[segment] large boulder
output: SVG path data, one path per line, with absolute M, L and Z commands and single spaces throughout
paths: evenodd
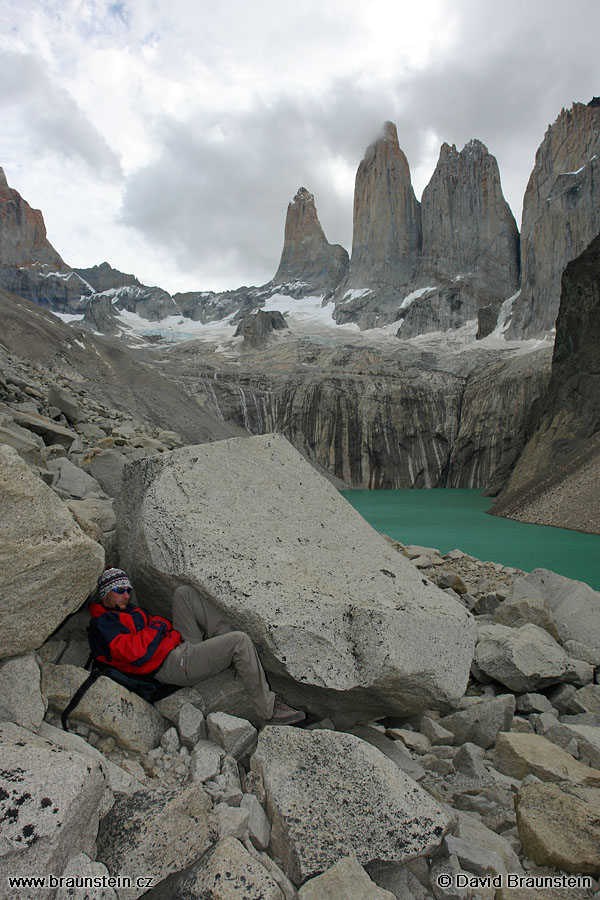
M 2 836 L 0 840 L 0 869 L 3 874 L 34 874 L 38 876 L 62 873 L 70 858 L 82 852 L 94 857 L 99 818 L 107 785 L 105 776 L 99 762 L 77 752 L 71 753 L 13 723 L 1 723 L 0 728 L 0 751 L 2 762 L 0 777 L 0 820 L 2 824 Z M 15 895 L 3 876 L 0 880 L 0 899 L 7 900 Z M 50 896 L 49 890 L 38 890 L 35 895 L 43 898 Z
M 318 712 L 353 716 L 399 714 L 457 704 L 466 686 L 475 640 L 473 618 L 462 606 L 429 582 L 366 523 L 325 479 L 319 476 L 283 436 L 273 434 L 184 448 L 127 465 L 116 508 L 121 562 L 150 606 L 168 615 L 174 586 L 189 582 L 211 599 L 233 623 L 262 646 L 262 659 L 275 685 L 282 684 L 287 699 L 303 703 Z
M 104 552 L 101 546 L 86 536 L 76 524 L 70 512 L 49 487 L 36 477 L 13 449 L 0 444 L 0 474 L 3 482 L 0 497 L 0 566 L 3 576 L 3 600 L 0 604 L 0 658 L 14 655 L 38 648 L 68 615 L 81 605 L 92 588 L 104 565 Z
M 329 869 L 335 862 L 353 852 L 362 866 L 370 863 L 395 864 L 432 851 L 441 841 L 450 824 L 449 816 L 423 789 L 378 750 L 353 735 L 325 730 L 306 730 L 268 726 L 260 734 L 257 750 L 251 760 L 251 768 L 262 776 L 266 793 L 266 808 L 272 824 L 271 849 L 292 881 L 298 884 Z

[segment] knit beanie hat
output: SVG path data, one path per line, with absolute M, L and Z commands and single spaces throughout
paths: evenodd
M 112 567 L 107 567 L 98 578 L 98 596 L 100 600 L 104 599 L 110 592 L 116 588 L 132 588 L 131 584 L 126 572 L 120 569 Z

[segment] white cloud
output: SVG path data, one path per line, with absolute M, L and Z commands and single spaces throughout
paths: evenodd
M 22 5 L 0 0 L 0 104 L 3 114 L 3 164 L 10 183 L 45 214 L 49 235 L 67 262 L 84 265 L 104 260 L 172 290 L 229 287 L 267 280 L 278 266 L 287 203 L 301 184 L 313 191 L 327 239 L 350 247 L 353 176 L 364 150 L 386 118 L 396 122 L 418 196 L 432 174 L 442 140 L 461 146 L 473 137 L 481 138 L 499 161 L 505 192 L 518 220 L 523 191 L 546 126 L 573 100 L 588 101 L 600 83 L 600 63 L 596 47 L 600 10 L 597 0 L 571 0 L 567 13 L 562 0 L 507 0 L 500 6 L 473 0 L 373 0 L 368 4 L 315 0 L 285 5 L 276 0 L 219 0 L 116 0 L 34 0 Z

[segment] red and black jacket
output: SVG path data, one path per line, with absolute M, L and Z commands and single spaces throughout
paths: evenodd
M 134 674 L 150 674 L 158 669 L 170 651 L 182 641 L 181 635 L 165 617 L 149 615 L 144 609 L 128 604 L 125 610 L 107 609 L 99 602 L 93 602 L 90 606 L 91 621 L 89 629 L 89 640 L 92 653 L 95 658 L 124 672 Z

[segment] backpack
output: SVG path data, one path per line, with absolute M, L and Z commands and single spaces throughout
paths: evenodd
M 180 686 L 161 683 L 150 675 L 134 674 L 125 673 L 96 659 L 90 654 L 86 663 L 85 668 L 90 670 L 88 677 L 77 690 L 61 715 L 62 726 L 65 731 L 69 731 L 68 724 L 68 717 L 78 704 L 84 695 L 100 676 L 108 677 L 152 704 L 178 690 Z

